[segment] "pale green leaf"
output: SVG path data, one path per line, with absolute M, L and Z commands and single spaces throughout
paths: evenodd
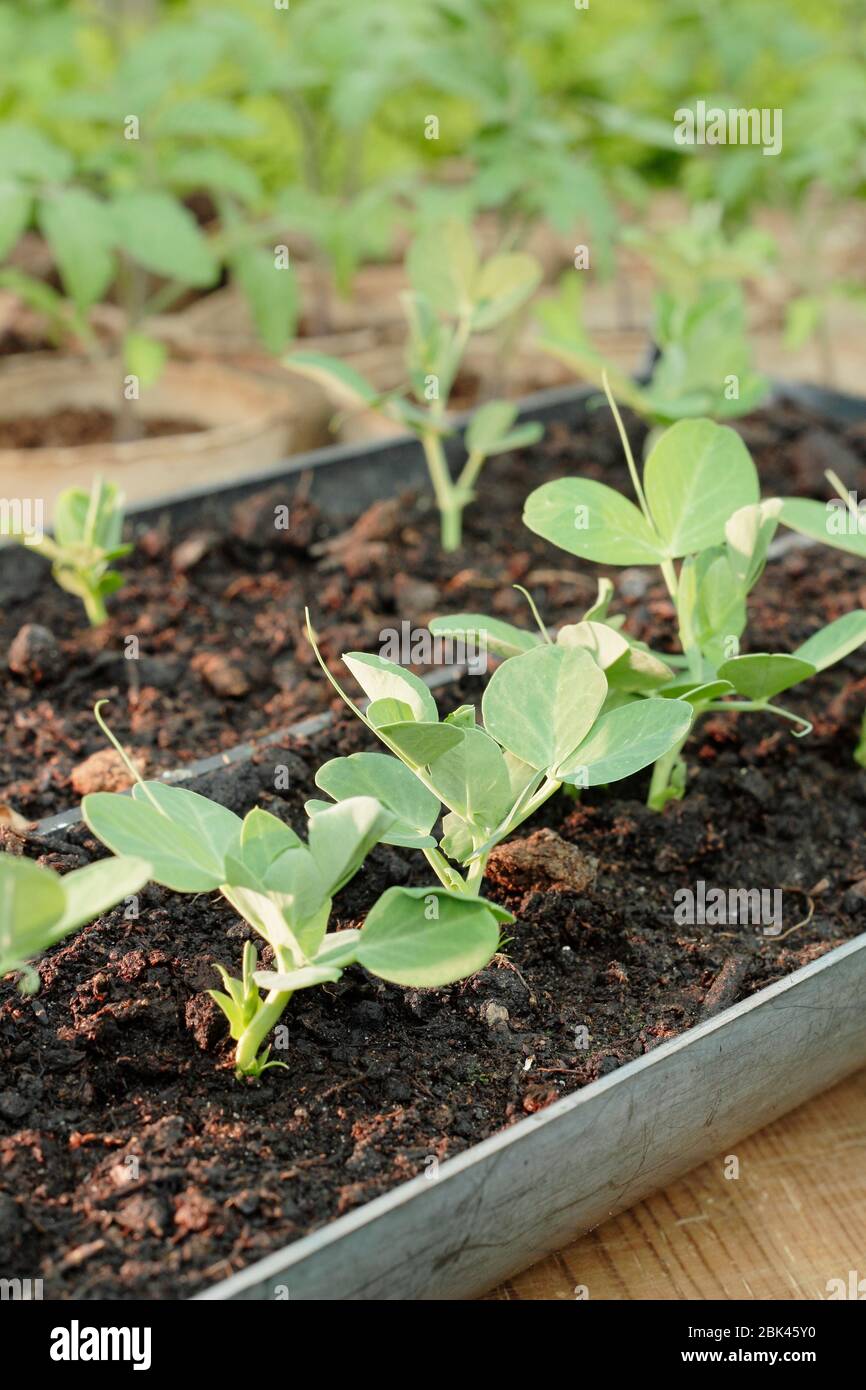
M 371 701 L 390 698 L 403 702 L 410 707 L 416 719 L 422 721 L 437 721 L 438 713 L 435 701 L 427 686 L 419 677 L 394 662 L 370 653 L 351 652 L 343 655 L 343 660 Z
M 317 770 L 315 784 L 339 802 L 355 796 L 375 796 L 395 818 L 395 822 L 382 837 L 382 843 L 422 848 L 436 843 L 429 833 L 440 812 L 440 802 L 404 764 L 394 757 L 379 753 L 362 752 L 331 760 Z
M 488 903 L 441 888 L 414 888 L 392 887 L 383 894 L 368 915 L 357 949 L 357 961 L 376 976 L 401 985 L 437 988 L 466 977 L 485 967 L 498 948 L 500 929 L 498 918 Z
M 726 521 L 740 508 L 759 501 L 759 484 L 754 464 L 740 436 L 732 429 L 705 419 L 679 421 L 664 432 L 650 453 L 644 472 L 644 488 L 650 512 L 661 536 L 665 554 L 673 558 L 702 550 L 724 540 Z
M 529 529 L 569 553 L 598 563 L 624 565 L 657 564 L 665 549 L 638 508 L 624 496 L 606 485 L 590 479 L 564 478 L 546 483 L 531 493 L 526 501 L 523 520 Z
M 843 658 L 862 645 L 866 639 L 866 611 L 858 609 L 844 615 L 830 623 L 797 648 L 793 655 L 801 660 L 812 664 L 819 672 Z
M 506 749 L 538 771 L 557 767 L 578 746 L 589 730 L 603 703 L 607 690 L 606 678 L 588 651 L 545 644 L 506 662 L 495 671 L 484 693 L 482 706 L 485 729 Z
M 599 718 L 587 737 L 558 770 L 555 775 L 561 780 L 581 786 L 605 785 L 632 775 L 655 761 L 680 743 L 688 732 L 693 715 L 693 708 L 684 701 L 649 698 L 632 702 L 604 714 Z
M 815 665 L 796 656 L 782 653 L 778 654 L 756 653 L 730 658 L 718 667 L 718 678 L 730 681 L 736 691 L 750 700 L 761 701 L 768 700 L 788 688 L 814 675 L 817 669 Z

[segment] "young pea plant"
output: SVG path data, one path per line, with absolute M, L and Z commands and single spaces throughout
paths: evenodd
M 577 626 L 585 646 L 593 648 L 625 706 L 651 698 L 685 700 L 697 716 L 717 710 L 765 711 L 793 721 L 800 736 L 812 730 L 807 720 L 772 702 L 776 696 L 845 657 L 866 640 L 866 610 L 855 610 L 827 625 L 791 653 L 738 653 L 746 622 L 746 601 L 761 575 L 783 505 L 782 499 L 760 500 L 756 469 L 740 437 L 731 429 L 703 419 L 678 422 L 663 433 L 649 455 L 641 482 L 615 402 L 609 395 L 637 498 L 637 506 L 606 484 L 574 477 L 548 482 L 529 495 L 523 518 L 530 530 L 580 558 L 607 565 L 659 565 L 675 608 L 682 651 L 661 661 L 619 632 L 607 614 L 609 587 Z M 432 622 L 434 632 L 488 634 L 505 656 L 537 646 L 536 636 L 472 614 Z M 679 756 L 689 729 L 655 762 L 648 805 L 660 810 L 669 798 L 683 795 L 686 769 Z M 640 687 L 632 679 L 634 665 L 640 669 Z
M 491 456 L 536 442 L 543 431 L 536 423 L 516 424 L 517 407 L 505 400 L 489 401 L 477 410 L 465 435 L 466 460 L 456 480 L 451 477 L 443 441 L 454 432 L 446 410 L 470 338 L 501 326 L 521 309 L 536 288 L 542 272 L 533 258 L 524 253 L 502 253 L 480 262 L 471 234 L 461 222 L 452 219 L 443 226 L 423 233 L 412 245 L 407 266 L 412 289 L 403 296 L 409 331 L 406 360 L 408 391 L 380 393 L 346 363 L 315 352 L 293 353 L 284 364 L 326 386 L 347 408 L 373 408 L 418 436 L 423 448 L 441 520 L 441 541 L 444 551 L 456 551 L 462 542 L 462 519 L 485 461 Z
M 445 888 L 472 898 L 478 893 L 491 850 L 543 805 L 564 783 L 580 787 L 606 784 L 631 775 L 682 745 L 694 714 L 686 700 L 651 698 L 624 703 L 587 646 L 580 624 L 561 631 L 555 644 L 546 636 L 537 646 L 531 634 L 518 632 L 511 657 L 495 671 L 483 693 L 480 724 L 474 706 L 466 704 L 441 720 L 432 693 L 420 678 L 397 664 L 373 654 L 350 652 L 342 658 L 370 701 L 364 712 L 343 690 L 323 661 L 307 614 L 308 635 L 327 678 L 350 709 L 391 754 L 364 752 L 332 760 L 317 772 L 316 784 L 338 802 L 362 794 L 374 795 L 395 817 L 384 841 L 420 849 Z M 635 683 L 642 684 L 642 654 L 634 655 Z M 442 836 L 438 844 L 431 832 L 443 807 Z M 328 803 L 310 802 L 306 807 L 312 814 Z M 499 629 L 493 624 L 489 631 L 495 648 Z
M 30 859 L 0 853 L 0 977 L 14 971 L 22 971 L 21 991 L 32 994 L 38 986 L 38 977 L 30 961 L 82 926 L 92 921 L 126 898 L 139 892 L 150 877 L 149 864 L 134 857 L 117 857 L 97 862 L 62 876 Z
M 754 229 L 745 229 L 729 237 L 722 228 L 722 208 L 717 202 L 695 205 L 687 221 L 661 231 L 625 227 L 622 240 L 637 247 L 648 261 L 658 288 L 654 296 L 652 337 L 658 352 L 647 381 L 641 385 L 604 358 L 584 330 L 582 277 L 570 272 L 562 281 L 558 295 L 542 301 L 538 309 L 539 345 L 583 378 L 601 387 L 607 372 L 617 398 L 654 426 L 670 424 L 681 418 L 708 416 L 720 420 L 741 416 L 756 408 L 767 395 L 770 382 L 755 370 L 747 330 L 746 303 L 741 282 L 766 273 L 774 250 L 769 237 Z
M 334 897 L 356 873 L 374 844 L 388 837 L 395 816 L 371 795 L 354 796 L 310 815 L 306 842 L 278 818 L 258 807 L 242 819 L 220 804 L 188 790 L 140 780 L 96 708 L 96 718 L 136 779 L 131 794 L 97 793 L 85 797 L 81 811 L 91 831 L 116 854 L 135 853 L 148 861 L 152 880 L 176 892 L 201 893 L 217 890 L 274 952 L 274 969 L 259 970 L 255 945 L 244 944 L 241 979 L 233 978 L 222 965 L 216 966 L 225 988 L 209 992 L 228 1020 L 238 1076 L 259 1077 L 269 1067 L 286 1064 L 270 1060 L 266 1040 L 297 990 L 338 980 L 346 966 L 357 963 L 384 980 L 417 987 L 439 987 L 469 975 L 486 965 L 499 946 L 500 922 L 513 920 L 509 914 L 483 901 L 442 889 L 391 887 L 370 910 L 363 928 L 327 932 Z
M 128 554 L 133 547 L 120 541 L 123 524 L 123 495 L 116 486 L 96 477 L 88 494 L 83 488 L 70 488 L 60 494 L 55 505 L 53 537 L 12 536 L 51 561 L 53 577 L 60 587 L 80 598 L 91 626 L 98 627 L 108 619 L 104 600 L 123 586 L 123 577 L 110 567 L 113 561 Z

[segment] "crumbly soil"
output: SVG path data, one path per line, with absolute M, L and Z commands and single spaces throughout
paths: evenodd
M 854 722 L 863 709 L 866 675 L 863 664 L 819 678 L 813 701 L 821 716 L 807 741 L 755 715 L 705 720 L 687 749 L 692 772 L 686 798 L 656 815 L 643 807 L 648 774 L 577 801 L 560 794 L 492 863 L 484 890 L 517 916 L 501 955 L 471 980 L 441 992 L 390 987 L 353 966 L 336 984 L 299 993 L 285 1016 L 287 1069 L 270 1070 L 257 1084 L 235 1080 L 222 1016 L 204 991 L 216 984 L 214 960 L 237 970 L 248 929 L 220 898 L 176 896 L 151 885 L 142 894 L 137 919 L 118 908 L 56 949 L 40 964 L 41 991 L 24 1000 L 9 981 L 0 986 L 0 1238 L 3 1275 L 42 1277 L 46 1298 L 145 1299 L 187 1296 L 395 1186 L 630 1060 L 850 938 L 866 926 L 866 778 L 852 760 Z M 363 725 L 344 721 L 309 740 L 296 740 L 239 768 L 212 773 L 196 787 L 241 812 L 260 803 L 300 828 L 315 769 L 325 758 L 369 745 Z M 710 886 L 782 888 L 783 924 L 778 937 L 747 926 L 677 926 L 674 893 L 703 879 Z M 381 846 L 336 902 L 333 926 L 359 925 L 375 898 L 389 885 L 430 881 L 422 856 Z M 100 850 L 79 825 L 46 841 L 0 832 L 0 846 L 68 871 Z M 791 609 L 799 613 L 816 581 L 803 574 L 788 587 Z M 442 704 L 478 697 L 478 681 L 465 681 Z
M 95 407 L 62 407 L 48 414 L 28 414 L 0 419 L 0 449 L 30 449 L 85 446 L 95 444 L 109 444 L 115 441 L 116 418 L 113 412 Z M 202 427 L 196 423 L 185 419 L 155 417 L 140 420 L 141 438 L 152 438 L 198 432 Z
M 28 819 L 52 815 L 99 786 L 104 763 L 81 765 L 106 745 L 90 713 L 96 699 L 108 698 L 113 727 L 151 771 L 180 765 L 291 723 L 327 706 L 330 695 L 303 634 L 303 608 L 309 604 L 327 656 L 335 666 L 342 650 L 379 648 L 382 631 L 407 620 L 419 628 L 435 613 L 477 609 L 528 625 L 528 609 L 513 584 L 527 585 L 550 623 L 575 618 L 594 596 L 597 571 L 535 537 L 519 523 L 524 498 L 534 485 L 573 471 L 631 489 L 608 410 L 589 411 L 575 428 L 553 424 L 539 447 L 488 461 L 482 496 L 466 513 L 466 545 L 456 556 L 439 550 L 437 517 L 428 496 L 407 494 L 378 503 L 350 525 L 307 500 L 303 477 L 228 508 L 214 498 L 195 519 L 137 529 L 135 553 L 120 563 L 128 582 L 110 602 L 110 621 L 96 632 L 88 628 L 79 602 L 53 585 L 44 560 L 20 547 L 0 551 L 0 800 Z M 863 426 L 836 426 L 788 403 L 745 419 L 739 426 L 756 459 L 765 492 L 826 494 L 822 470 L 831 467 L 862 494 L 866 480 L 866 431 Z M 666 600 L 644 571 L 613 572 L 633 629 L 667 621 Z M 761 588 L 770 628 L 761 632 L 759 613 L 753 644 L 779 645 L 772 626 L 788 608 L 789 564 L 769 570 Z M 857 603 L 863 568 L 853 561 L 841 567 L 845 577 L 839 593 L 824 592 L 814 618 Z M 39 624 L 40 661 L 8 664 L 12 642 L 24 623 Z M 274 530 L 274 505 L 290 503 L 290 529 Z M 807 635 L 813 610 L 804 607 L 793 615 Z M 628 427 L 637 448 L 644 430 L 632 419 Z

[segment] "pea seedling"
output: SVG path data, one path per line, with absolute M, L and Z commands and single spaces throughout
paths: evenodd
M 189 790 L 141 780 L 137 775 L 131 796 L 100 792 L 85 797 L 81 811 L 88 826 L 115 854 L 134 853 L 149 861 L 152 879 L 171 890 L 193 894 L 218 890 L 274 952 L 275 969 L 259 970 L 254 944 L 245 943 L 240 980 L 216 965 L 225 989 L 209 991 L 229 1022 L 237 1075 L 259 1077 L 268 1067 L 287 1064 L 269 1060 L 270 1046 L 262 1046 L 297 990 L 338 980 L 343 970 L 355 961 L 384 980 L 417 987 L 440 987 L 486 966 L 498 947 L 500 921 L 512 921 L 510 915 L 478 898 L 439 889 L 392 887 L 381 896 L 368 914 L 364 928 L 327 932 L 333 896 L 356 874 L 372 846 L 387 837 L 395 816 L 372 796 L 354 796 L 310 815 L 307 842 L 271 813 L 256 807 L 242 819 L 225 807 Z M 97 705 L 96 718 L 132 772 L 123 750 L 102 721 Z
M 33 959 L 68 935 L 140 890 L 150 878 L 149 864 L 137 858 L 117 857 L 101 861 L 62 876 L 30 859 L 0 853 L 0 977 L 12 971 L 23 971 L 22 992 L 33 993 L 38 985 L 38 976 L 30 964 Z
M 421 679 L 399 665 L 374 654 L 351 652 L 342 658 L 371 702 L 363 713 L 326 668 L 307 617 L 308 634 L 322 669 L 348 707 L 392 754 L 359 753 L 330 761 L 317 772 L 316 784 L 338 802 L 360 794 L 374 795 L 395 817 L 384 842 L 420 848 L 444 887 L 471 896 L 478 893 L 490 851 L 565 784 L 582 787 L 610 783 L 639 771 L 682 743 L 692 722 L 692 706 L 685 700 L 651 698 L 624 704 L 576 630 L 563 629 L 556 643 L 546 639 L 536 646 L 530 634 L 519 634 L 514 656 L 497 669 L 483 691 L 481 727 L 473 705 L 464 705 L 441 720 L 433 695 Z M 439 845 L 430 833 L 443 805 L 446 810 Z M 307 811 L 317 813 L 324 803 L 310 802 Z
M 451 478 L 443 440 L 454 431 L 447 418 L 448 402 L 470 338 L 502 325 L 524 305 L 540 280 L 540 267 L 525 253 L 497 254 L 481 264 L 470 232 L 459 221 L 450 221 L 443 227 L 423 234 L 413 244 L 407 261 L 412 290 L 403 296 L 409 329 L 406 360 L 410 393 L 379 393 L 348 364 L 315 352 L 295 353 L 285 359 L 285 365 L 325 385 L 349 408 L 375 409 L 418 436 L 422 445 L 441 520 L 441 543 L 445 551 L 455 551 L 461 544 L 463 511 L 472 498 L 483 463 L 491 456 L 536 442 L 543 431 L 536 423 L 516 424 L 517 407 L 508 401 L 489 401 L 476 411 L 465 437 L 467 458 L 456 481 Z
M 98 627 L 108 619 L 104 600 L 123 586 L 123 577 L 110 567 L 113 561 L 128 554 L 133 547 L 120 541 L 123 524 L 123 495 L 115 485 L 96 477 L 89 494 L 83 488 L 70 488 L 60 494 L 54 509 L 54 537 L 26 538 L 27 546 L 51 560 L 53 577 L 60 587 L 81 599 L 91 626 Z M 24 541 L 25 537 L 13 536 L 12 539 Z
M 705 419 L 678 422 L 663 433 L 649 455 L 641 482 L 616 405 L 609 395 L 639 505 L 594 479 L 567 478 L 543 484 L 528 497 L 523 518 L 529 529 L 575 556 L 605 565 L 659 565 L 676 610 L 682 653 L 658 660 L 617 630 L 606 614 L 612 590 L 605 589 L 576 629 L 618 687 L 625 709 L 649 695 L 688 701 L 697 716 L 717 710 L 767 711 L 795 722 L 799 736 L 812 730 L 807 720 L 772 702 L 774 697 L 845 657 L 866 640 L 866 610 L 855 610 L 830 623 L 791 653 L 739 653 L 739 641 L 746 625 L 746 600 L 761 575 L 783 505 L 781 498 L 760 501 L 757 472 L 745 446 L 734 430 Z M 536 648 L 538 637 L 472 614 L 433 621 L 431 630 L 454 634 L 487 633 L 505 655 Z M 686 771 L 679 756 L 689 729 L 655 764 L 648 804 L 659 810 L 670 797 L 683 795 Z M 640 687 L 633 681 L 633 667 L 640 668 Z

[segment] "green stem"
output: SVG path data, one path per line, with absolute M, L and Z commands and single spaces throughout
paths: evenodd
M 480 892 L 482 882 L 488 859 L 488 853 L 482 853 L 479 857 L 470 864 L 466 880 L 466 885 L 470 893 L 477 896 Z
M 661 811 L 669 798 L 669 784 L 674 771 L 680 760 L 680 754 L 686 740 L 684 738 L 654 763 L 647 801 L 647 805 L 650 809 Z
M 99 627 L 107 621 L 108 616 L 104 600 L 100 594 L 92 590 L 86 590 L 82 596 L 82 600 L 89 623 L 94 628 Z
M 271 990 L 254 1018 L 244 1031 L 237 1043 L 235 1057 L 237 1072 L 245 1074 L 257 1072 L 255 1064 L 261 1046 L 268 1034 L 281 1017 L 292 996 L 293 991 Z
M 709 712 L 726 712 L 730 711 L 749 712 L 770 712 L 778 715 L 788 721 L 802 726 L 799 732 L 794 732 L 794 737 L 803 737 L 812 732 L 813 726 L 809 721 L 784 708 L 765 701 L 751 701 L 710 703 L 703 708 Z
M 462 537 L 462 512 L 464 503 L 460 499 L 460 493 L 452 482 L 440 436 L 436 431 L 426 430 L 422 433 L 421 440 L 435 497 L 441 518 L 441 544 L 446 553 L 459 549 Z
M 446 889 L 463 893 L 467 893 L 467 886 L 463 879 L 447 862 L 444 857 L 438 850 L 428 847 L 423 850 L 424 855 L 436 874 L 440 881 Z

